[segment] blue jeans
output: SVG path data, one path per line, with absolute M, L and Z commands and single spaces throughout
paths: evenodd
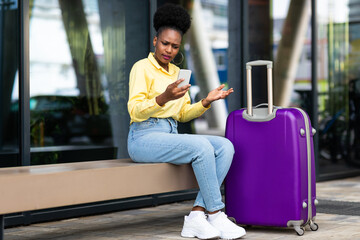
M 195 175 L 199 186 L 200 190 L 195 201 L 194 206 L 200 206 L 211 212 L 224 208 L 224 204 L 221 197 L 220 187 L 230 167 L 234 153 L 234 148 L 231 142 L 226 138 L 217 136 L 188 134 L 178 134 L 177 127 L 177 121 L 171 118 L 161 119 L 155 118 L 151 118 L 142 122 L 135 122 L 131 124 L 128 137 L 128 152 L 133 161 L 144 163 L 154 163 L 165 162 L 179 165 L 191 163 Z

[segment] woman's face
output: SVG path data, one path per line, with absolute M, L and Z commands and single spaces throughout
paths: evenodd
M 181 34 L 177 31 L 173 29 L 169 28 L 166 28 L 160 33 L 158 37 L 154 37 L 153 43 L 155 48 L 155 58 L 159 64 L 161 66 L 166 70 L 168 71 L 168 65 L 175 57 L 178 53 L 180 48 L 182 38 Z

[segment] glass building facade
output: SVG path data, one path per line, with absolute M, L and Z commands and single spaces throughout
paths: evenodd
M 183 42 L 182 50 L 186 59 L 179 67 L 193 69 L 191 96 L 195 100 L 201 98 L 206 87 L 206 72 L 215 73 L 217 83 L 225 83 L 236 90 L 223 105 L 223 114 L 246 106 L 245 62 L 264 58 L 275 62 L 274 77 L 275 105 L 300 107 L 307 111 L 317 132 L 315 140 L 317 175 L 318 180 L 360 175 L 360 63 L 359 59 L 360 45 L 360 0 L 354 0 L 204 0 L 200 1 L 182 0 L 167 1 L 161 0 L 70 0 L 0 0 L 0 167 L 4 167 L 127 158 L 127 136 L 130 119 L 127 112 L 128 78 L 132 65 L 152 51 L 152 39 L 155 33 L 152 27 L 152 16 L 157 7 L 167 2 L 181 4 L 193 14 L 202 12 L 203 20 L 196 23 L 205 34 L 198 36 L 190 30 Z M 217 127 L 216 133 L 223 134 L 222 120 L 217 118 L 216 111 L 182 127 L 182 131 L 195 133 L 208 132 Z M 254 69 L 253 105 L 266 102 L 265 72 Z M 197 56 L 203 51 L 208 51 L 215 57 L 204 63 Z M 194 36 L 201 42 L 210 44 L 197 45 Z
M 0 102 L 1 106 L 0 115 L 0 166 L 12 166 L 21 165 L 19 156 L 20 146 L 20 140 L 19 136 L 20 130 L 19 106 L 18 101 L 14 102 L 10 99 L 19 99 L 19 83 L 19 71 L 18 73 L 20 58 L 19 48 L 20 44 L 20 31 L 18 3 L 15 1 L 4 1 L 0 7 L 0 72 Z
M 315 136 L 315 146 L 317 173 L 317 180 L 323 180 L 354 175 L 359 175 L 359 136 L 358 132 L 359 118 L 359 85 L 357 81 L 359 74 L 358 48 L 357 44 L 359 35 L 357 28 L 360 17 L 360 1 L 354 0 L 341 1 L 329 0 L 315 0 L 311 1 L 295 0 L 277 0 L 269 1 L 265 0 L 255 1 L 249 0 L 244 2 L 229 1 L 229 4 L 237 10 L 229 10 L 229 63 L 233 61 L 234 65 L 229 64 L 229 80 L 232 86 L 242 89 L 242 96 L 231 96 L 230 105 L 230 111 L 245 106 L 246 100 L 245 83 L 238 83 L 240 77 L 245 78 L 244 71 L 246 61 L 261 59 L 271 59 L 274 63 L 274 105 L 286 107 L 300 107 L 307 111 L 317 132 Z M 254 105 L 267 101 L 266 96 L 265 73 L 259 71 L 254 73 L 255 77 L 253 89 Z
M 135 61 L 144 57 L 149 52 L 149 1 L 100 1 L 92 0 L 82 1 L 32 0 L 27 2 L 29 18 L 26 22 L 28 30 L 28 44 L 29 57 L 24 61 L 29 70 L 29 78 L 21 82 L 18 73 L 21 47 L 20 34 L 25 34 L 20 31 L 19 1 L 2 1 L 1 20 L 1 63 L 0 67 L 2 107 L 1 124 L 1 154 L 3 159 L 0 163 L 2 167 L 19 165 L 19 138 L 21 134 L 30 141 L 30 155 L 28 160 L 30 165 L 121 158 L 127 157 L 127 133 L 130 120 L 127 111 L 128 77 L 131 66 Z M 19 86 L 23 87 L 28 84 L 28 115 L 21 121 L 29 121 L 29 129 L 20 132 L 20 98 Z

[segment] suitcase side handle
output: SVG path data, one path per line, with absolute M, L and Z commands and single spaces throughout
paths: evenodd
M 256 60 L 258 61 L 253 61 L 249 62 L 246 64 L 247 78 L 247 114 L 251 116 L 253 115 L 252 106 L 252 79 L 251 72 L 252 66 L 267 66 L 267 80 L 268 100 L 268 114 L 271 114 L 273 111 L 273 95 L 272 74 L 272 68 L 273 66 L 272 61 L 264 60 Z

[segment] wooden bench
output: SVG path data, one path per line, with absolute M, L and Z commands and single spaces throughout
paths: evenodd
M 1 227 L 0 240 L 4 239 L 4 215 L 6 214 L 86 203 L 154 194 L 198 188 L 197 182 L 190 165 L 176 165 L 165 163 L 142 164 L 132 162 L 131 159 L 120 159 L 118 160 L 110 160 L 72 163 L 4 168 L 0 168 L 0 223 Z

